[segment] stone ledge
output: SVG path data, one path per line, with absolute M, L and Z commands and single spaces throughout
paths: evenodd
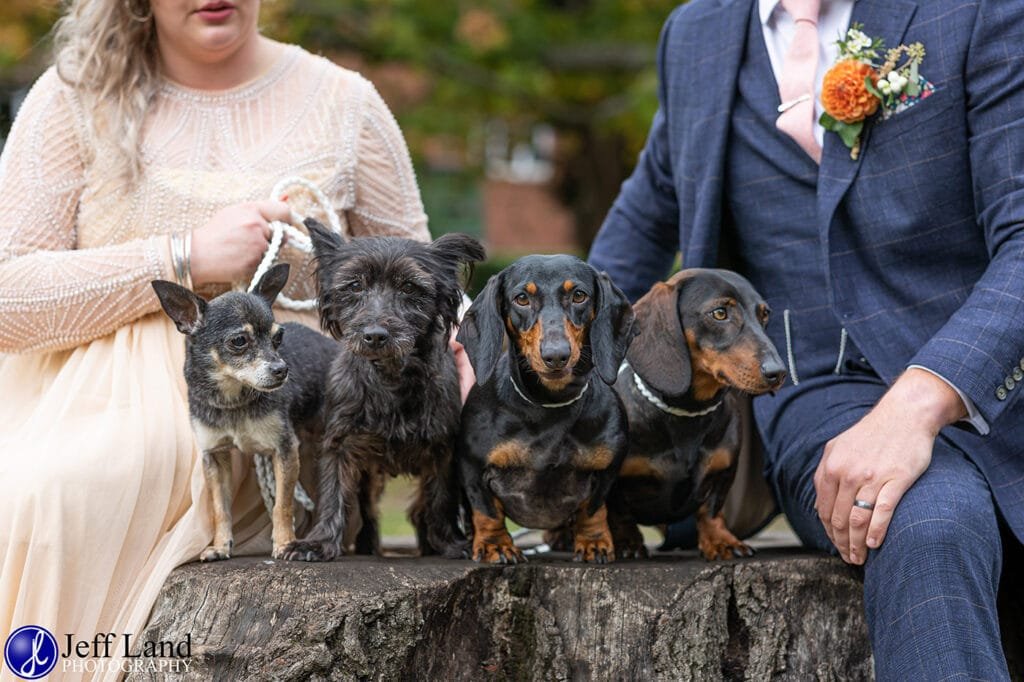
M 193 658 L 189 679 L 430 679 L 807 679 L 832 680 L 871 679 L 871 659 L 862 609 L 859 570 L 807 551 L 772 549 L 751 559 L 709 564 L 686 552 L 655 556 L 652 560 L 597 566 L 579 565 L 556 555 L 513 567 L 479 566 L 471 562 L 402 558 L 348 558 L 329 564 L 295 564 L 248 557 L 210 565 L 191 564 L 177 569 L 166 582 L 142 639 L 179 641 L 191 632 Z

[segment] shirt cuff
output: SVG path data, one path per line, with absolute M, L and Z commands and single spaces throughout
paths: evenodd
M 967 411 L 967 416 L 958 421 L 967 423 L 971 426 L 981 435 L 988 435 L 990 431 L 989 425 L 977 409 L 973 401 L 956 386 L 942 375 L 928 368 L 921 365 L 914 364 L 908 366 L 907 369 L 916 368 L 927 372 L 940 379 L 956 392 L 962 401 Z

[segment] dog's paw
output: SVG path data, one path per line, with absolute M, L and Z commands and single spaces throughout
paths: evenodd
M 726 560 L 736 558 L 753 556 L 755 552 L 753 548 L 732 536 L 731 539 L 725 538 L 715 538 L 709 539 L 701 538 L 699 541 L 699 550 L 706 561 Z
M 468 558 L 470 554 L 470 544 L 466 541 L 457 541 L 446 544 L 441 551 L 441 556 L 446 559 L 459 559 Z
M 323 543 L 316 541 L 310 541 L 296 540 L 274 551 L 273 558 L 278 560 L 293 561 L 319 562 L 332 561 L 337 555 L 335 548 L 329 543 Z
M 475 562 L 482 563 L 515 564 L 528 562 L 523 554 L 514 544 L 510 536 L 507 533 L 503 536 L 490 537 L 485 540 L 474 540 L 473 552 L 472 557 Z
M 618 542 L 614 542 L 615 550 L 615 557 L 619 560 L 645 559 L 649 557 L 649 552 L 645 544 L 642 541 L 637 544 L 627 543 L 621 544 Z
M 201 562 L 210 562 L 229 559 L 231 550 L 230 545 L 222 546 L 215 546 L 211 545 L 202 551 L 199 558 Z
M 615 548 L 610 533 L 600 533 L 602 534 L 576 537 L 574 553 L 574 561 L 592 562 L 602 564 L 612 563 L 615 558 Z
M 628 526 L 624 524 L 616 527 L 612 534 L 616 558 L 620 560 L 637 559 L 643 559 L 648 558 L 649 552 L 644 542 L 644 538 L 639 528 L 634 524 Z
M 698 518 L 698 547 L 705 560 L 711 561 L 753 556 L 754 552 L 753 548 L 740 541 L 728 528 L 721 514 L 711 519 L 704 519 Z

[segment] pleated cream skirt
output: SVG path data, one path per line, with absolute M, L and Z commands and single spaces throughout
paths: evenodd
M 194 448 L 183 376 L 184 338 L 162 312 L 144 317 L 109 336 L 65 352 L 0 357 L 0 632 L 8 633 L 25 624 L 49 628 L 63 648 L 67 632 L 90 641 L 96 633 L 140 634 L 165 578 L 175 566 L 194 560 L 212 538 L 211 510 L 198 454 Z M 251 459 L 239 457 L 233 462 L 235 554 L 269 553 L 269 520 L 256 485 Z M 16 680 L 5 668 L 0 680 Z M 299 317 L 284 312 L 278 319 Z M 59 661 L 54 676 L 61 679 Z M 62 679 L 82 679 L 81 673 Z M 115 677 L 85 674 L 85 678 Z

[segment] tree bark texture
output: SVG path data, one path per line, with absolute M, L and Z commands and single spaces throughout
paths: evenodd
M 870 679 L 872 666 L 862 605 L 860 572 L 833 559 L 799 550 L 769 550 L 752 559 L 708 564 L 688 554 L 661 555 L 651 560 L 589 566 L 557 558 L 534 559 L 529 564 L 511 567 L 480 566 L 471 562 L 404 558 L 344 558 L 331 564 L 299 564 L 247 558 L 206 565 L 190 564 L 175 571 L 164 586 L 142 640 L 179 641 L 191 632 L 192 658 L 189 679 L 276 680 L 573 680 Z

